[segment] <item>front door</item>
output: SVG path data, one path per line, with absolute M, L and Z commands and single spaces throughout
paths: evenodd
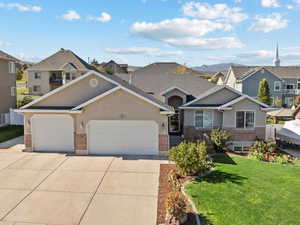
M 180 114 L 179 110 L 176 110 L 174 116 L 173 114 L 170 118 L 169 116 L 169 132 L 172 133 L 179 133 L 180 131 Z

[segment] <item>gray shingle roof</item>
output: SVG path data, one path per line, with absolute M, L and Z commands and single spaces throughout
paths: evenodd
M 82 71 L 95 70 L 95 68 L 87 63 L 73 52 L 69 50 L 66 50 L 62 49 L 57 52 L 38 63 L 27 69 L 33 71 L 38 70 L 45 71 L 58 70 L 62 70 L 64 65 L 68 64 L 69 63 L 73 66 L 78 70 Z
M 131 84 L 141 89 L 147 93 L 153 93 L 154 97 L 163 101 L 163 97 L 160 93 L 172 87 L 177 87 L 186 91 L 190 93 L 194 96 L 198 96 L 205 91 L 215 86 L 216 85 L 200 77 L 202 74 L 192 70 L 182 65 L 175 63 L 153 63 L 136 71 L 130 75 L 131 74 L 118 74 L 123 80 L 127 81 L 131 80 Z
M 232 66 L 231 69 L 233 72 L 237 80 L 239 80 L 245 77 L 249 74 L 261 68 L 264 68 L 268 70 L 280 78 L 291 79 L 299 79 L 300 77 L 300 66 L 278 66 L 280 67 L 272 66 Z
M 0 51 L 0 58 L 3 59 L 8 60 L 12 60 L 16 62 L 19 62 L 20 60 L 8 54 L 1 50 Z

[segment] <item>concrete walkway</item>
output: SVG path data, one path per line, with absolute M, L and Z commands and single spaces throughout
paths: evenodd
M 134 158 L 83 156 L 67 156 L 63 154 L 33 153 L 4 150 L 0 152 L 0 225 L 22 225 L 26 224 L 35 225 L 121 225 L 133 225 L 137 224 L 150 225 L 156 225 L 157 201 L 159 178 L 159 168 L 161 163 L 166 163 L 166 161 Z
M 20 137 L 15 138 L 7 141 L 5 142 L 0 143 L 0 149 L 3 149 L 12 147 L 16 145 L 23 144 L 24 144 L 24 136 L 20 136 Z

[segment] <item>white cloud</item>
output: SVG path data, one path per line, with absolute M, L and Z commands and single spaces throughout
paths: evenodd
M 261 5 L 264 7 L 270 7 L 275 8 L 280 6 L 278 0 L 261 0 Z
M 235 7 L 231 8 L 226 4 L 216 4 L 212 5 L 207 3 L 195 2 L 188 2 L 183 5 L 182 10 L 184 14 L 185 15 L 191 17 L 207 19 L 214 19 L 228 22 L 237 23 L 241 22 L 247 19 L 248 15 L 244 13 L 243 13 L 241 8 Z
M 104 48 L 105 52 L 110 53 L 124 55 L 130 55 L 141 54 L 160 57 L 179 56 L 184 54 L 183 53 L 182 51 L 164 51 L 157 48 L 141 47 L 130 47 L 126 48 Z
M 74 10 L 70 10 L 68 11 L 64 14 L 62 16 L 63 19 L 71 21 L 75 20 L 79 20 L 81 18 L 79 14 L 75 11 Z
M 241 0 L 234 0 L 235 3 L 241 3 L 243 1 Z
M 0 39 L 0 46 L 10 46 L 12 44 L 10 43 L 5 41 L 1 41 Z
M 300 0 L 294 0 L 294 2 L 298 3 L 299 4 L 300 4 Z
M 33 6 L 23 5 L 19 3 L 0 3 L 0 8 L 15 9 L 16 9 L 23 12 L 38 12 L 42 11 L 42 7 L 38 6 Z
M 293 9 L 295 7 L 292 5 L 286 5 L 286 8 L 289 9 Z
M 262 16 L 256 16 L 255 19 L 256 21 L 250 26 L 249 30 L 252 31 L 262 32 L 266 33 L 270 32 L 274 30 L 277 30 L 285 28 L 288 26 L 288 20 L 284 19 L 283 18 L 280 14 L 276 13 L 274 13 L 272 14 L 264 17 Z
M 102 12 L 99 17 L 88 17 L 88 20 L 99 21 L 97 22 L 105 23 L 109 22 L 112 18 L 113 17 L 109 14 L 105 12 Z
M 166 20 L 156 23 L 138 22 L 134 23 L 130 30 L 137 35 L 149 39 L 159 41 L 166 43 L 172 46 L 179 47 L 194 49 L 208 49 L 231 48 L 238 48 L 242 47 L 242 43 L 234 37 L 203 38 L 203 36 L 211 32 L 219 30 L 222 31 L 228 31 L 232 30 L 232 25 L 215 22 L 208 20 L 200 20 L 194 19 L 192 20 L 184 18 L 175 18 L 177 19 Z

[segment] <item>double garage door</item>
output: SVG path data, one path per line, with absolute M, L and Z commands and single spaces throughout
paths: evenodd
M 109 121 L 95 120 L 89 122 L 87 126 L 87 146 L 89 154 L 96 154 L 111 155 L 115 154 L 142 155 L 158 155 L 158 140 L 159 130 L 157 123 L 153 121 Z M 74 152 L 74 121 L 72 117 L 67 115 L 40 115 L 32 117 L 32 141 L 34 151 L 51 152 Z

